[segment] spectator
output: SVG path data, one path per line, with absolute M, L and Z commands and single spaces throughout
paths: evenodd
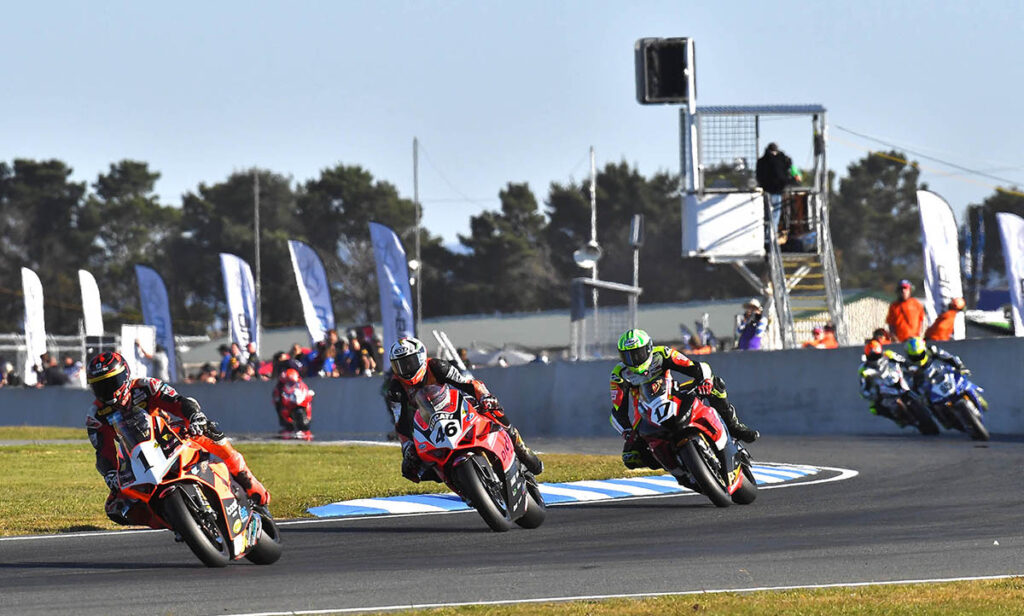
M 957 314 L 965 308 L 965 300 L 962 298 L 954 298 L 950 303 L 947 310 L 938 316 L 933 324 L 926 329 L 924 336 L 925 339 L 935 341 L 945 341 L 951 339 Z
M 57 358 L 46 353 L 41 356 L 43 363 L 41 386 L 63 386 L 68 384 L 69 380 L 63 368 L 58 363 Z
M 465 368 L 465 369 L 470 371 L 474 369 L 474 366 L 468 357 L 468 352 L 466 348 L 458 348 L 457 353 Z
M 318 376 L 322 376 L 330 378 L 336 376 L 336 368 L 335 361 L 336 351 L 334 346 L 325 339 L 317 342 L 314 349 L 307 357 L 308 361 L 307 370 L 307 378 L 313 378 Z
M 539 363 L 546 364 L 550 363 L 550 359 L 546 350 L 541 350 L 530 363 Z
M 295 367 L 299 371 L 300 375 L 305 375 L 309 362 L 308 354 L 310 349 L 305 349 L 298 343 L 293 343 L 289 351 L 292 367 Z
M 336 356 L 336 369 L 339 376 L 355 376 L 359 373 L 353 372 L 353 366 L 358 364 L 355 353 L 352 350 L 348 340 L 343 339 L 338 342 Z
M 803 180 L 799 171 L 793 164 L 791 159 L 773 142 L 768 144 L 762 157 L 757 160 L 756 167 L 756 178 L 759 185 L 769 196 L 773 228 L 778 229 L 782 208 L 782 194 L 786 186 L 792 183 L 798 183 Z
M 835 335 L 835 329 L 833 323 L 827 323 L 823 328 L 823 336 L 824 348 L 829 349 L 839 348 L 838 340 Z
M 229 373 L 231 354 L 231 347 L 225 344 L 221 344 L 218 348 L 218 350 L 221 354 L 221 358 L 217 375 L 218 380 L 227 380 Z
M 246 346 L 246 363 L 253 366 L 254 372 L 258 372 L 261 366 L 261 362 L 257 352 L 255 342 L 251 341 Z
M 64 365 L 63 368 L 70 384 L 84 386 L 85 384 L 83 366 L 81 362 L 77 361 L 70 355 L 64 355 L 63 360 Z
M 2 376 L 3 386 L 19 386 L 23 384 L 21 377 L 16 373 L 13 365 L 9 362 L 4 362 L 2 369 L 3 374 Z
M 499 355 L 497 359 L 497 366 L 504 368 L 508 367 L 508 363 L 504 355 Z
M 354 375 L 360 375 L 371 376 L 376 369 L 376 365 L 368 351 L 362 347 L 358 338 L 354 336 L 350 338 L 349 344 L 352 354 L 352 358 L 349 365 L 350 372 Z
M 151 358 L 153 371 L 152 376 L 165 382 L 170 382 L 169 362 L 169 358 L 165 348 L 162 344 L 156 344 L 154 353 Z
M 885 328 L 876 328 L 873 333 L 871 340 L 877 341 L 882 345 L 888 345 L 893 343 L 893 341 Z
M 767 325 L 767 319 L 763 314 L 762 306 L 758 298 L 751 298 L 744 306 L 744 317 L 737 327 L 738 345 L 739 350 L 760 350 Z
M 380 371 L 382 366 L 387 362 L 382 359 L 385 355 L 383 344 L 383 339 L 380 333 L 374 332 L 365 346 L 368 348 L 370 355 L 374 363 L 374 370 L 378 372 Z
M 812 339 L 803 343 L 801 348 L 807 348 L 822 349 L 829 348 L 825 346 L 824 331 L 822 327 L 814 327 L 812 331 Z
M 886 320 L 890 334 L 894 341 L 901 342 L 920 336 L 925 317 L 925 312 L 923 306 L 917 299 L 912 297 L 913 286 L 909 281 L 904 279 L 897 285 L 897 300 L 890 304 Z
M 197 380 L 202 383 L 217 383 L 217 377 L 218 371 L 211 363 L 206 363 L 201 367 L 201 371 Z

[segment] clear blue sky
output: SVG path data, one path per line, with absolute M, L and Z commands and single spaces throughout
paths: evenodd
M 668 106 L 638 106 L 634 92 L 633 44 L 637 38 L 687 36 L 697 41 L 699 104 L 822 103 L 829 109 L 831 167 L 839 170 L 879 145 L 834 129 L 838 125 L 1024 185 L 1024 2 L 1016 0 L 973 2 L 872 0 L 812 2 L 555 1 L 551 0 L 416 2 L 42 2 L 9 4 L 0 23 L 4 50 L 0 159 L 56 157 L 73 166 L 76 180 L 90 181 L 121 157 L 146 161 L 163 176 L 156 187 L 165 203 L 179 205 L 181 194 L 253 165 L 284 173 L 300 183 L 337 163 L 360 164 L 412 197 L 412 138 L 421 140 L 420 193 L 427 228 L 453 242 L 474 213 L 498 207 L 497 193 L 508 181 L 527 182 L 542 201 L 551 182 L 588 176 L 587 148 L 595 146 L 599 165 L 624 159 L 646 173 L 679 169 L 677 110 Z M 991 194 L 994 179 L 951 177 L 952 169 L 922 159 L 924 179 L 958 210 Z M 810 161 L 810 143 L 780 143 L 800 166 Z

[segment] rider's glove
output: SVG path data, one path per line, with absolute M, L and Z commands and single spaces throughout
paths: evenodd
M 697 394 L 704 396 L 710 395 L 714 389 L 714 385 L 713 380 L 709 378 L 704 380 L 697 385 L 695 390 Z
M 106 484 L 111 491 L 119 491 L 120 489 L 117 470 L 109 470 L 104 474 L 103 478 Z
M 189 418 L 189 434 L 193 436 L 198 436 L 203 434 L 208 424 L 208 420 L 205 414 L 201 411 L 197 410 Z
M 965 377 L 969 377 L 971 375 L 971 371 L 965 367 L 961 367 L 959 371 L 961 375 Z
M 499 410 L 501 407 L 496 397 L 488 395 L 481 398 L 480 403 L 483 410 L 488 411 L 492 411 Z
M 418 455 L 416 452 L 414 444 L 409 440 L 402 444 L 403 456 L 401 471 L 404 478 L 417 483 L 420 481 L 419 472 L 422 464 Z

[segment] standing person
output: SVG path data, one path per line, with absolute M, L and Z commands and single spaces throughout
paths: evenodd
M 826 348 L 824 338 L 824 330 L 820 327 L 814 327 L 812 331 L 812 339 L 807 341 L 802 344 L 802 348 L 809 348 L 822 349 Z
M 891 336 L 895 342 L 903 342 L 921 335 L 925 317 L 925 311 L 923 306 L 916 298 L 912 297 L 913 286 L 909 280 L 903 279 L 897 286 L 897 300 L 890 304 L 886 321 Z
M 680 384 L 697 383 L 695 390 L 720 415 L 733 436 L 748 443 L 755 441 L 760 434 L 740 421 L 733 406 L 728 402 L 724 381 L 713 374 L 709 365 L 705 362 L 695 363 L 677 350 L 664 346 L 655 346 L 645 330 L 631 329 L 622 334 L 617 345 L 621 361 L 613 368 L 610 379 L 612 411 L 610 420 L 613 427 L 625 438 L 622 455 L 623 464 L 630 469 L 645 466 L 667 469 L 680 484 L 688 487 L 689 476 L 675 457 L 664 452 L 652 451 L 645 440 L 637 433 L 629 415 L 631 407 L 630 396 L 637 396 L 637 388 L 646 383 L 663 378 L 665 372 L 669 370 L 682 374 L 685 378 Z
M 485 415 L 505 428 L 512 440 L 517 457 L 526 469 L 537 476 L 543 471 L 543 464 L 537 456 L 524 442 L 519 432 L 509 421 L 496 397 L 492 395 L 482 381 L 465 378 L 451 362 L 437 358 L 428 358 L 425 346 L 417 338 L 400 338 L 390 348 L 389 357 L 393 375 L 384 392 L 385 398 L 392 413 L 396 431 L 402 442 L 403 453 L 402 476 L 414 482 L 420 482 L 419 473 L 422 463 L 412 441 L 412 417 L 417 409 L 411 399 L 420 388 L 435 384 L 446 384 L 476 399 L 478 412 Z
M 823 327 L 823 348 L 828 349 L 834 349 L 839 347 L 839 344 L 835 334 L 835 326 L 830 322 Z
M 756 167 L 756 179 L 759 185 L 768 194 L 771 205 L 772 223 L 774 228 L 777 229 L 781 215 L 782 205 L 782 194 L 786 186 L 792 183 L 798 183 L 803 180 L 800 172 L 793 164 L 791 159 L 779 149 L 776 143 L 772 142 L 768 144 L 762 157 L 757 160 Z
M 118 457 L 114 430 L 107 422 L 114 412 L 135 408 L 150 413 L 163 411 L 174 417 L 186 420 L 186 427 L 191 438 L 205 450 L 221 458 L 236 481 L 257 504 L 266 505 L 270 500 L 270 494 L 252 474 L 241 454 L 235 450 L 217 424 L 206 417 L 195 399 L 180 395 L 169 385 L 155 378 L 131 379 L 128 365 L 119 353 L 105 352 L 94 357 L 88 364 L 86 372 L 88 383 L 96 399 L 86 419 L 87 433 L 96 453 L 96 468 L 110 489 L 105 508 L 109 519 L 120 525 L 149 525 L 157 527 L 146 504 L 121 494 L 118 487 Z
M 84 374 L 84 368 L 81 362 L 76 360 L 70 355 L 64 355 L 63 358 L 64 367 L 63 368 L 70 384 L 77 386 L 84 386 L 84 382 L 83 378 Z
M 246 364 L 251 365 L 253 368 L 255 373 L 259 373 L 262 363 L 259 357 L 256 347 L 255 342 L 250 341 L 246 346 Z
M 947 310 L 940 314 L 932 324 L 927 329 L 924 334 L 925 339 L 931 341 L 946 341 L 952 338 L 956 316 L 961 311 L 965 309 L 965 300 L 962 298 L 954 298 L 950 303 Z
M 762 344 L 767 325 L 767 319 L 763 314 L 761 302 L 756 298 L 751 298 L 744 306 L 744 316 L 737 328 L 738 348 L 742 350 L 758 350 L 762 348 Z
M 61 386 L 68 385 L 69 379 L 64 369 L 59 365 L 56 357 L 48 353 L 42 356 L 43 363 L 42 378 L 41 383 L 46 386 Z

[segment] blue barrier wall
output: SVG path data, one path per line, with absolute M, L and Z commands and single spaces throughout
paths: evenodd
M 858 392 L 857 368 L 861 353 L 859 347 L 830 350 L 796 350 L 765 352 L 735 352 L 703 357 L 726 382 L 729 396 L 743 420 L 765 433 L 790 434 L 843 434 L 899 432 L 892 422 L 870 415 Z M 502 401 L 511 420 L 528 436 L 584 437 L 613 435 L 608 419 L 609 402 L 608 377 L 614 361 L 537 364 L 506 368 L 484 368 L 475 372 Z M 945 343 L 942 347 L 960 356 L 973 371 L 975 381 L 984 388 L 992 410 L 985 419 L 992 433 L 1009 434 L 1024 433 L 1024 379 L 1019 378 L 1024 362 L 1024 339 L 998 338 Z M 321 437 L 378 438 L 391 429 L 380 393 L 382 377 L 312 380 L 308 381 L 315 390 L 313 430 Z M 180 385 L 179 390 L 198 399 L 206 412 L 230 434 L 277 432 L 277 423 L 270 400 L 271 383 L 240 383 Z M 60 388 L 40 389 L 0 388 L 0 425 L 82 426 L 91 400 L 86 391 Z

